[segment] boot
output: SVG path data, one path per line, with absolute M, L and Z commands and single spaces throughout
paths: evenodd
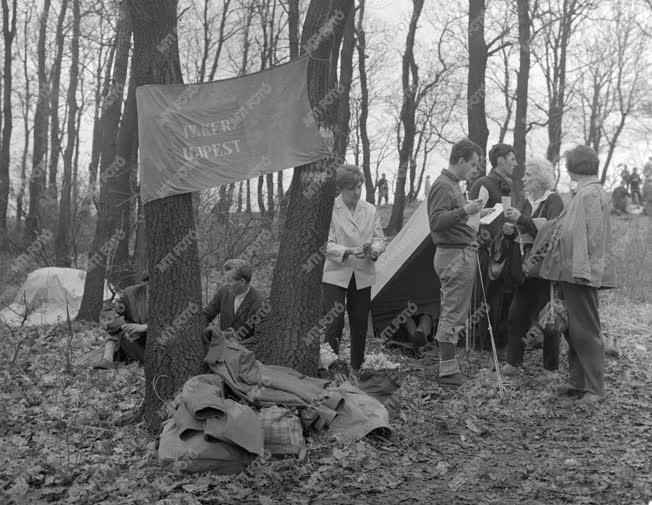
M 439 383 L 447 385 L 458 386 L 462 385 L 465 381 L 464 377 L 460 372 L 459 365 L 456 358 L 456 347 L 454 343 L 440 342 L 439 344 L 440 352 L 439 375 Z

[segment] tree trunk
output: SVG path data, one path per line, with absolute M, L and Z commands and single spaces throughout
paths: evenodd
M 416 100 L 419 84 L 418 70 L 414 57 L 414 44 L 417 25 L 425 0 L 413 0 L 413 10 L 406 40 L 406 46 L 402 64 L 402 78 L 403 100 L 400 117 L 404 132 L 399 151 L 399 162 L 393 207 L 387 229 L 388 235 L 394 235 L 402 228 L 405 203 L 405 188 L 407 172 L 412 157 L 416 132 L 415 118 L 416 110 Z
M 115 253 L 117 245 L 126 235 L 122 217 L 125 207 L 129 208 L 130 187 L 126 156 L 116 153 L 116 137 L 118 130 L 122 105 L 122 93 L 126 77 L 131 35 L 130 15 L 124 2 L 121 7 L 120 17 L 116 29 L 117 48 L 114 62 L 112 91 L 105 96 L 102 108 L 102 147 L 100 169 L 100 181 L 98 211 L 95 233 L 88 256 L 89 260 L 82 299 L 77 320 L 98 321 L 102 307 L 103 288 L 109 260 Z M 132 98 L 132 116 L 129 122 L 131 126 L 123 133 L 123 137 L 132 142 L 135 138 L 135 94 Z M 125 176 L 127 181 L 127 190 L 123 189 Z M 125 116 L 130 108 L 125 105 Z M 129 153 L 131 148 L 121 151 Z M 128 124 L 125 119 L 123 126 Z
M 76 126 L 78 105 L 76 99 L 79 71 L 80 8 L 78 0 L 73 0 L 73 31 L 71 43 L 71 58 L 70 79 L 67 93 L 68 115 L 67 142 L 63 158 L 64 168 L 57 230 L 55 238 L 55 266 L 70 267 L 70 245 L 72 220 L 71 219 L 71 190 L 73 158 L 76 136 Z
M 62 0 L 55 33 L 56 51 L 50 74 L 50 153 L 47 197 L 48 195 L 48 213 L 55 215 L 58 195 L 57 192 L 57 176 L 59 156 L 61 149 L 61 143 L 59 117 L 60 78 L 63 52 L 65 42 L 64 35 L 63 26 L 66 16 L 68 0 Z
M 264 200 L 264 180 L 265 182 L 264 176 L 259 176 L 257 186 L 257 198 L 259 210 L 261 218 L 265 217 L 266 212 Z
M 344 159 L 347 149 L 349 138 L 350 106 L 349 101 L 350 92 L 353 76 L 353 54 L 355 46 L 354 19 L 354 12 L 345 19 L 340 60 L 340 75 L 339 90 L 337 104 L 337 117 L 334 132 L 334 152 L 342 159 Z
M 375 190 L 370 167 L 370 142 L 367 127 L 369 108 L 369 95 L 366 65 L 366 36 L 363 24 L 364 18 L 365 0 L 359 0 L 358 20 L 356 32 L 358 55 L 358 65 L 361 95 L 360 102 L 360 113 L 359 120 L 360 140 L 362 148 L 362 168 L 365 179 L 366 201 L 375 205 Z
M 244 184 L 241 180 L 238 185 L 237 209 L 237 211 L 238 215 L 242 212 L 243 204 L 243 188 Z
M 516 104 L 514 134 L 514 147 L 517 164 L 514 170 L 512 181 L 512 204 L 518 208 L 522 200 L 522 186 L 521 179 L 525 171 L 526 151 L 527 110 L 528 98 L 528 89 L 530 65 L 530 27 L 529 0 L 517 0 L 519 37 L 519 67 L 517 79 Z
M 468 71 L 467 104 L 468 137 L 481 147 L 482 154 L 479 167 L 482 175 L 486 174 L 486 151 L 488 135 L 485 107 L 485 77 L 488 55 L 488 50 L 484 36 L 485 8 L 485 0 L 469 0 L 468 33 L 469 60 Z
M 30 198 L 28 214 L 25 225 L 25 242 L 31 243 L 36 237 L 41 225 L 42 194 L 46 186 L 46 161 L 48 122 L 47 114 L 48 110 L 47 99 L 49 93 L 47 77 L 45 67 L 45 53 L 47 21 L 50 5 L 50 0 L 44 0 L 43 9 L 39 22 L 39 35 L 37 45 L 38 71 L 38 87 L 39 91 L 34 118 L 33 136 L 34 140 L 32 162 L 32 171 L 29 184 Z
M 316 375 L 318 362 L 319 338 L 310 338 L 309 334 L 316 326 L 321 316 L 320 298 L 322 269 L 319 264 L 305 273 L 301 266 L 306 265 L 312 255 L 322 247 L 327 238 L 332 214 L 335 186 L 332 176 L 315 192 L 307 193 L 308 188 L 318 180 L 322 182 L 324 172 L 330 171 L 337 159 L 328 159 L 295 168 L 289 191 L 288 211 L 282 232 L 278 258 L 274 270 L 269 301 L 271 310 L 266 314 L 263 322 L 257 329 L 261 344 L 256 351 L 258 357 L 266 363 L 289 366 L 309 375 Z M 311 104 L 318 104 L 336 84 L 336 69 L 331 62 L 336 60 L 342 38 L 344 17 L 353 14 L 353 0 L 334 0 L 330 2 L 311 0 L 306 16 L 300 46 L 306 50 L 307 44 L 330 19 L 340 19 L 333 24 L 333 30 L 320 37 L 318 47 L 312 49 L 313 58 L 308 65 L 308 87 Z M 318 120 L 323 127 L 334 130 L 336 118 L 336 104 L 332 104 Z
M 27 157 L 29 149 L 29 139 L 30 129 L 28 121 L 31 101 L 30 80 L 31 80 L 28 69 L 28 48 L 25 43 L 22 55 L 23 73 L 25 80 L 25 96 L 23 114 L 24 119 L 23 123 L 24 129 L 24 144 L 21 162 L 21 176 L 20 189 L 17 195 L 17 205 L 16 234 L 22 234 L 22 224 L 25 217 L 24 201 L 26 185 L 27 163 Z M 23 28 L 23 33 L 26 40 L 29 32 L 29 24 L 31 20 L 31 9 L 24 19 Z
M 157 264 L 183 240 L 196 236 L 193 214 L 193 198 L 191 192 L 155 200 L 144 205 L 146 237 L 149 271 L 149 314 L 145 366 L 145 396 L 142 411 L 147 428 L 153 433 L 159 430 L 161 422 L 166 416 L 160 412 L 164 401 L 170 400 L 188 378 L 201 372 L 204 351 L 200 336 L 203 322 L 199 264 L 197 240 L 193 238 L 187 248 L 178 255 L 176 260 L 163 271 L 156 268 Z M 135 86 L 147 84 L 181 84 L 182 80 L 177 40 L 173 40 L 167 52 L 158 51 L 157 46 L 169 33 L 176 33 L 177 17 L 177 0 L 130 0 L 130 4 L 133 25 L 134 41 L 133 63 Z
M 92 141 L 91 150 L 91 157 L 88 168 L 89 174 L 89 184 L 87 193 L 84 198 L 81 207 L 81 216 L 86 219 L 90 214 L 90 207 L 91 199 L 97 203 L 97 181 L 102 145 L 102 124 L 103 110 L 102 105 L 105 99 L 109 94 L 111 87 L 111 76 L 116 48 L 118 43 L 117 33 L 114 38 L 114 42 L 111 46 L 106 64 L 105 74 L 103 80 L 101 70 L 102 66 L 101 53 L 101 47 L 98 58 L 96 87 L 95 92 L 95 104 Z
M 2 0 L 3 35 L 4 41 L 4 77 L 3 100 L 3 118 L 2 139 L 0 151 L 0 248 L 4 248 L 8 242 L 6 238 L 7 228 L 7 213 L 10 185 L 10 147 L 13 124 L 11 95 L 12 91 L 12 47 L 16 32 L 16 20 L 17 0 L 13 0 L 11 8 L 11 21 L 10 17 L 10 10 L 7 0 Z

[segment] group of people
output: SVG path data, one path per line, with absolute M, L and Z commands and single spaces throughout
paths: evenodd
M 636 167 L 633 168 L 631 174 L 627 168 L 623 168 L 620 173 L 620 184 L 613 190 L 612 197 L 612 214 L 619 215 L 624 215 L 628 213 L 627 198 L 631 197 L 631 203 L 635 205 L 643 206 L 643 213 L 647 215 L 652 215 L 652 156 L 643 168 L 643 178 Z
M 565 393 L 582 395 L 585 402 L 599 401 L 604 396 L 604 353 L 598 309 L 598 289 L 614 287 L 614 267 L 610 249 L 609 200 L 598 179 L 599 158 L 590 147 L 580 145 L 566 153 L 566 169 L 577 187 L 566 207 L 556 191 L 553 167 L 544 157 L 527 160 L 522 180 L 525 197 L 518 206 L 506 205 L 503 215 L 482 227 L 477 219 L 493 211 L 489 209 L 511 194 L 513 169 L 517 166 L 513 147 L 498 143 L 488 152 L 492 170 L 472 184 L 466 196 L 460 185 L 477 173 L 482 153 L 480 147 L 466 138 L 453 145 L 447 166 L 428 189 L 427 206 L 431 237 L 436 249 L 432 260 L 441 288 L 441 303 L 435 336 L 439 349 L 439 382 L 457 387 L 465 382 L 456 355 L 457 344 L 473 308 L 479 311 L 489 310 L 488 319 L 496 329 L 504 319 L 507 338 L 507 362 L 501 369 L 507 375 L 518 373 L 523 361 L 524 339 L 553 291 L 566 302 L 569 328 L 564 332 L 569 348 L 570 378 L 560 389 Z M 333 306 L 346 307 L 350 329 L 350 380 L 357 382 L 364 359 L 371 301 L 371 288 L 375 282 L 375 263 L 387 246 L 376 206 L 360 198 L 364 181 L 362 170 L 354 165 L 342 165 L 336 172 L 336 186 L 339 194 L 334 201 L 322 277 L 322 312 L 331 315 L 324 329 L 325 340 L 339 354 L 344 324 L 344 310 L 333 312 Z M 219 330 L 248 346 L 254 344 L 256 313 L 264 302 L 262 296 L 251 286 L 252 268 L 244 259 L 231 259 L 223 265 L 227 284 L 219 288 L 203 312 L 207 328 L 219 313 Z M 104 357 L 95 367 L 112 368 L 117 357 L 143 361 L 147 322 L 147 277 L 141 284 L 126 289 L 106 325 L 108 333 Z M 558 374 L 560 333 L 545 333 L 543 366 L 552 377 Z M 431 319 L 421 317 L 412 323 L 411 333 L 424 337 L 434 326 Z
M 513 288 L 507 310 L 506 325 L 508 353 L 503 372 L 508 375 L 518 373 L 523 360 L 523 342 L 538 314 L 555 290 L 567 306 L 568 327 L 564 334 L 568 342 L 570 380 L 559 388 L 565 393 L 582 395 L 585 402 L 597 402 L 604 396 L 604 352 L 598 308 L 598 289 L 615 287 L 613 258 L 610 251 L 609 200 L 598 179 L 599 158 L 590 147 L 580 145 L 566 153 L 566 170 L 577 188 L 565 208 L 559 195 L 553 191 L 555 181 L 552 165 L 542 157 L 527 160 L 522 182 L 526 197 L 519 207 L 508 206 L 504 211 L 504 218 L 479 238 L 478 229 L 468 224 L 472 217 L 511 193 L 511 177 L 515 163 L 513 147 L 503 144 L 494 145 L 489 156 L 493 168 L 488 175 L 475 181 L 469 192 L 471 200 L 466 199 L 458 184 L 474 173 L 482 153 L 479 147 L 465 138 L 453 146 L 448 167 L 434 182 L 428 198 L 428 210 L 432 239 L 437 247 L 433 264 L 441 284 L 441 307 L 436 339 L 439 343 L 440 361 L 439 375 L 442 383 L 457 385 L 465 382 L 454 354 L 458 337 L 465 327 L 473 299 L 473 289 L 480 280 L 482 294 L 489 304 L 490 322 L 499 327 L 507 286 Z M 558 367 L 560 334 L 544 334 L 544 368 L 554 376 Z M 483 187 L 487 190 L 484 198 L 479 196 Z M 498 272 L 492 271 L 492 263 Z

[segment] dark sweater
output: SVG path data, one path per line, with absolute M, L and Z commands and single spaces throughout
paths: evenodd
M 449 170 L 443 170 L 434 182 L 428 195 L 427 207 L 432 240 L 436 246 L 451 247 L 464 247 L 477 245 L 476 238 L 476 230 L 466 224 L 468 217 L 463 208 L 466 203 L 465 198 L 459 186 L 459 180 Z
M 529 201 L 525 199 L 521 206 L 521 215 L 517 221 L 517 225 L 520 231 L 530 234 L 533 238 L 537 236 L 538 231 L 533 219 L 536 218 L 545 218 L 549 220 L 559 216 L 563 210 L 564 204 L 559 194 L 553 192 L 547 197 L 545 201 L 540 204 L 534 214 L 532 214 L 532 208 Z

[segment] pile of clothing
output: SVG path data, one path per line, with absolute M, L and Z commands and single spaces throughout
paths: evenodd
M 290 454 L 302 456 L 306 450 L 304 434 L 328 430 L 340 442 L 352 442 L 373 432 L 388 436 L 390 431 L 388 410 L 379 401 L 349 383 L 337 385 L 328 380 L 306 376 L 290 368 L 263 364 L 255 358 L 254 352 L 217 334 L 212 339 L 205 361 L 213 373 L 194 377 L 188 380 L 173 402 L 174 415 L 164 423 L 159 446 L 159 459 L 163 465 L 176 465 L 177 469 L 193 472 L 237 473 L 241 471 L 254 459 L 265 451 L 274 454 Z

